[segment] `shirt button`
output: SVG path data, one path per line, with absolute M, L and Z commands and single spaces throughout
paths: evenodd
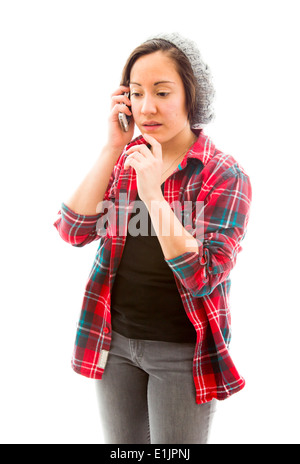
M 105 327 L 103 330 L 104 333 L 107 334 L 110 332 L 109 328 Z

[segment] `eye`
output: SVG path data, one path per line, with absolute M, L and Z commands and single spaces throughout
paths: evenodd
M 137 92 L 133 92 L 135 91 L 131 92 L 131 98 L 132 96 L 137 97 L 141 96 L 141 93 Z
M 167 92 L 159 92 L 158 95 L 162 97 L 166 97 L 170 94 Z

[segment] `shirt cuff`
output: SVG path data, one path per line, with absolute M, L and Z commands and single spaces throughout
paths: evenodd
M 186 252 L 179 256 L 169 260 L 165 259 L 170 268 L 187 289 L 193 290 L 195 286 L 198 287 L 200 278 L 201 284 L 203 284 L 207 282 L 206 262 L 203 257 L 197 253 L 193 252 Z
M 97 223 L 102 214 L 92 215 L 84 215 L 75 213 L 72 209 L 67 206 L 66 204 L 62 203 L 61 208 L 59 212 L 59 218 L 55 221 L 54 225 L 58 231 L 63 240 L 72 245 L 77 246 L 82 246 L 98 238 L 97 233 Z
M 99 213 L 95 215 L 84 215 L 76 213 L 64 203 L 62 203 L 61 208 L 61 213 L 66 215 L 72 220 L 75 222 L 90 224 L 95 222 L 95 224 L 101 215 L 100 213 Z

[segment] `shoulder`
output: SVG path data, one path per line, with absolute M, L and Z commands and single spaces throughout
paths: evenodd
M 203 169 L 202 174 L 209 178 L 218 178 L 234 176 L 247 176 L 246 172 L 233 156 L 217 148 L 212 139 L 201 130 L 198 134 L 198 138 L 189 155 L 190 158 L 195 158 L 203 164 Z
M 210 138 L 202 134 L 202 151 L 201 156 L 203 164 L 203 168 L 201 172 L 201 187 L 202 193 L 206 192 L 207 195 L 221 185 L 225 188 L 227 187 L 231 189 L 238 190 L 248 191 L 251 197 L 251 187 L 250 178 L 241 164 L 230 154 L 220 150 L 217 148 Z
M 198 148 L 202 158 L 204 166 L 204 171 L 206 171 L 207 175 L 212 176 L 215 178 L 224 178 L 242 176 L 249 177 L 241 165 L 232 155 L 217 148 L 211 138 L 206 135 L 202 133 L 200 136 L 199 141 Z
M 227 153 L 222 152 L 216 149 L 213 155 L 210 160 L 205 167 L 210 175 L 214 177 L 216 180 L 220 180 L 225 179 L 236 177 L 249 178 L 249 177 L 239 162 L 231 155 Z

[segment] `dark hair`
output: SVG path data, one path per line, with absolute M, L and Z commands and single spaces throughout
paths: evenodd
M 181 78 L 184 86 L 186 98 L 186 106 L 190 123 L 193 119 L 196 111 L 196 94 L 197 82 L 190 63 L 185 54 L 174 45 L 163 39 L 152 39 L 140 45 L 132 52 L 127 61 L 122 72 L 121 85 L 128 86 L 130 81 L 130 74 L 133 66 L 140 57 L 159 51 L 165 52 L 175 63 L 177 71 Z

